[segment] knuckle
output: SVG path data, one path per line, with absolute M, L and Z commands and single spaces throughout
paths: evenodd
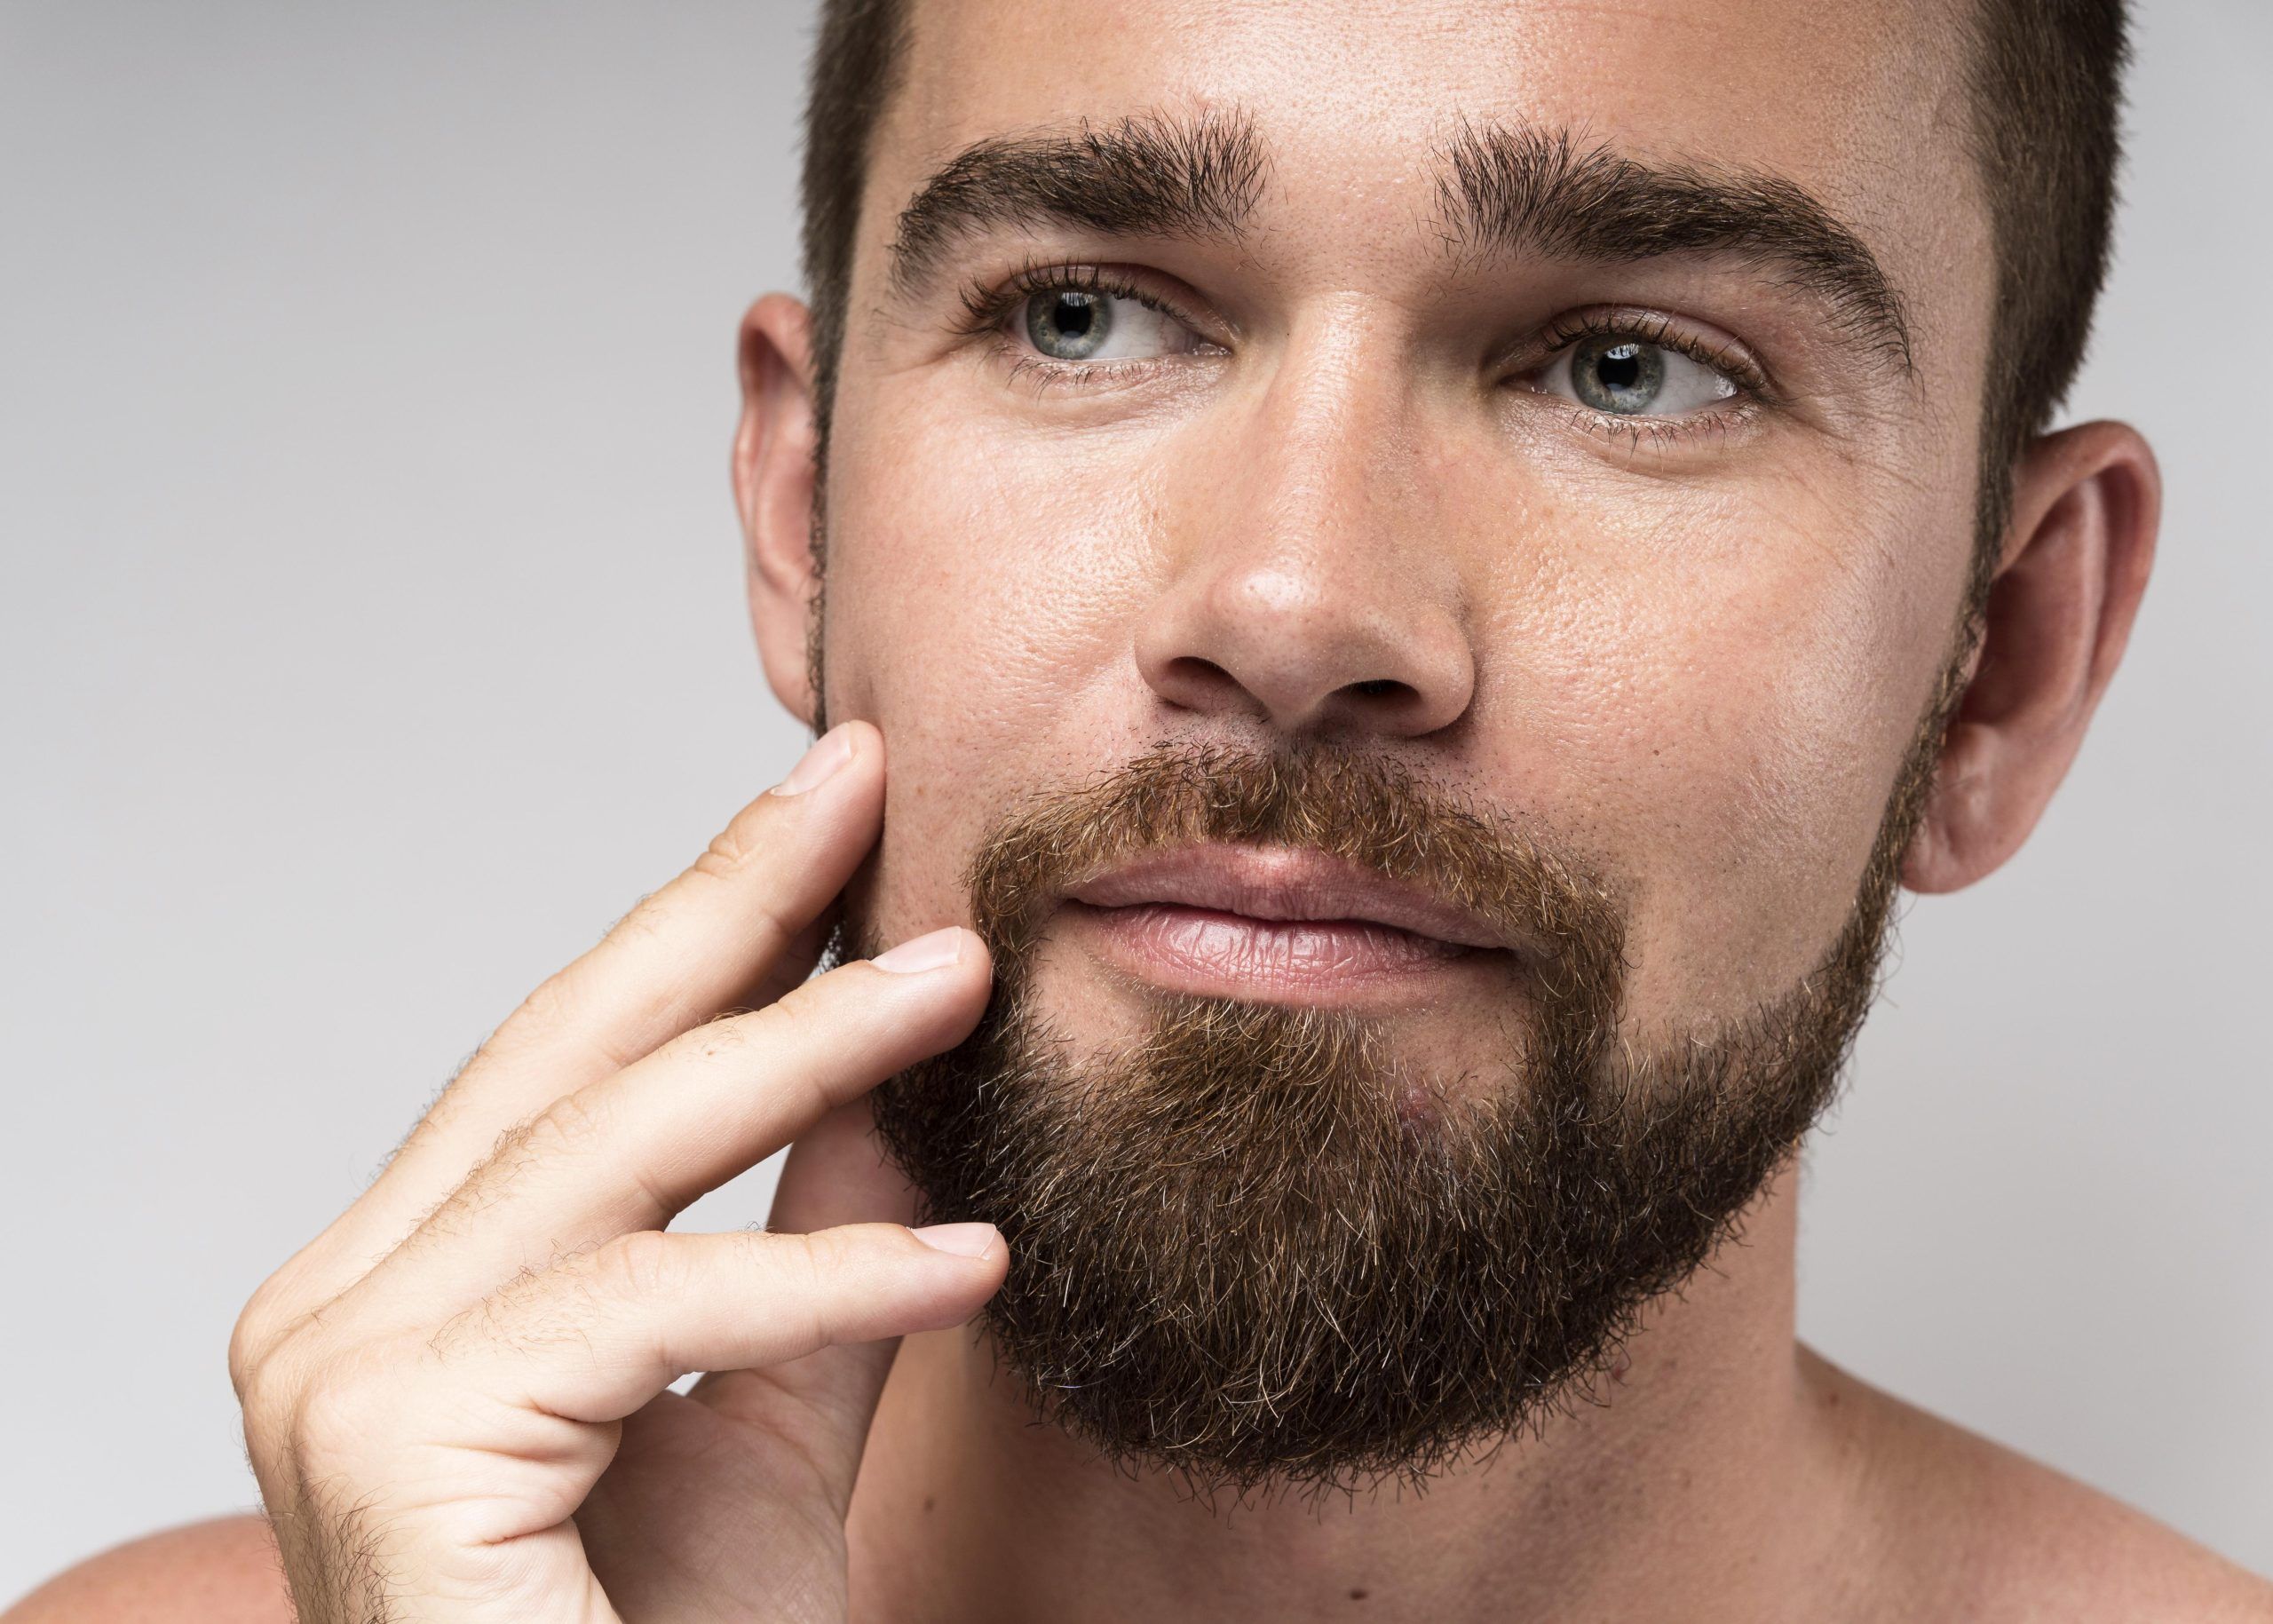
M 518 1316 L 535 1271 L 526 1267 L 500 1285 L 491 1295 L 451 1313 L 434 1327 L 425 1340 L 426 1351 L 447 1367 L 499 1343 L 503 1328 Z
M 802 1294 L 817 1303 L 841 1292 L 862 1276 L 870 1251 L 859 1225 L 817 1232 L 799 1237 L 800 1245 L 797 1249 L 798 1285 Z
M 474 1066 L 498 1059 L 511 1063 L 542 1052 L 565 1034 L 585 1032 L 595 1021 L 593 970 L 588 955 L 555 971 L 530 992 L 476 1052 Z
M 583 1000 L 573 964 L 550 975 L 527 995 L 501 1032 L 514 1036 L 529 1028 L 547 1029 L 573 1023 Z
M 322 1324 L 321 1307 L 302 1309 L 295 1305 L 288 1268 L 269 1278 L 252 1294 L 233 1326 L 227 1349 L 227 1368 L 241 1406 L 249 1412 L 263 1408 L 280 1386 L 280 1374 Z
M 618 1070 L 638 1058 L 638 1054 L 617 1047 L 609 1018 L 611 975 L 608 942 L 619 942 L 648 928 L 652 903 L 645 900 L 611 930 L 606 942 L 554 973 L 533 990 L 476 1055 L 477 1062 L 490 1053 L 511 1054 L 537 1050 L 565 1034 L 579 1034 Z
M 780 1238 L 790 1243 L 788 1248 L 796 1273 L 796 1286 L 803 1291 L 816 1291 L 841 1275 L 844 1269 L 846 1248 L 843 1238 L 835 1231 L 822 1231 Z
M 479 1364 L 486 1355 L 503 1351 L 527 1355 L 548 1354 L 559 1348 L 589 1343 L 590 1327 L 607 1297 L 591 1253 L 578 1254 L 547 1271 L 526 1266 L 487 1298 L 459 1311 L 435 1330 L 426 1345 L 444 1367 L 469 1362 Z
M 403 1363 L 399 1358 L 376 1356 L 371 1349 L 325 1360 L 280 1399 L 265 1417 L 260 1429 L 272 1444 L 280 1444 L 301 1477 L 319 1473 L 345 1460 L 359 1458 L 381 1446 L 400 1431 L 405 1395 L 390 1373 Z
M 233 1390 L 241 1406 L 248 1406 L 260 1369 L 267 1341 L 265 1328 L 249 1323 L 242 1314 L 232 1330 L 227 1351 L 227 1368 Z
M 741 1042 L 773 1062 L 766 1088 L 795 1111 L 816 1117 L 839 1103 L 859 1072 L 857 1061 L 863 1037 L 841 1001 L 844 987 L 824 986 L 834 978 L 827 976 L 800 984 L 763 1008 L 735 1018 Z
M 289 1430 L 289 1421 L 297 1407 L 298 1396 L 285 1375 L 282 1360 L 270 1356 L 252 1365 L 243 1373 L 237 1388 L 244 1429 L 249 1443 L 258 1444 L 273 1437 L 281 1429 Z
M 781 1023 L 789 1024 L 811 1021 L 820 1017 L 830 1003 L 843 989 L 845 983 L 838 971 L 834 971 L 803 982 L 787 991 L 767 1008 Z
M 489 1151 L 447 1194 L 423 1214 L 400 1244 L 403 1250 L 427 1248 L 468 1232 L 474 1221 L 535 1167 L 548 1161 L 569 1161 L 588 1154 L 605 1141 L 607 1131 L 603 1113 L 589 1100 L 570 1093 L 557 1097 L 533 1114 L 502 1130 Z
M 296 1463 L 324 1456 L 353 1442 L 375 1416 L 374 1384 L 389 1381 L 401 1361 L 375 1355 L 373 1348 L 359 1343 L 342 1343 L 324 1335 L 321 1311 L 298 1319 L 270 1338 L 246 1360 L 239 1390 L 245 1438 L 257 1461 L 282 1453 Z
M 640 945 L 667 939 L 673 932 L 674 912 L 671 890 L 666 888 L 644 896 L 612 924 L 598 945 L 581 963 L 588 967 L 616 961 L 626 948 L 637 949 Z
M 738 812 L 693 865 L 695 870 L 716 878 L 733 879 L 748 874 L 757 863 L 768 845 L 764 835 L 773 808 L 767 804 L 774 797 L 761 796 Z
M 493 1161 L 503 1170 L 518 1169 L 534 1161 L 584 1156 L 606 1142 L 610 1130 L 607 1112 L 596 1097 L 581 1090 L 558 1096 L 530 1119 Z
M 233 1391 L 242 1407 L 250 1389 L 257 1367 L 253 1339 L 249 1336 L 241 1318 L 232 1331 L 227 1348 L 226 1367 Z
M 756 1010 L 721 1016 L 691 1029 L 673 1044 L 681 1058 L 707 1064 L 732 1065 L 748 1061 L 770 1045 L 775 1023 L 772 1018 L 773 1005 Z
M 642 1230 L 618 1236 L 588 1255 L 581 1270 L 582 1284 L 603 1299 L 626 1303 L 649 1303 L 677 1295 L 687 1285 L 687 1268 L 673 1237 L 661 1231 Z
M 832 1021 L 840 1029 L 843 1028 L 845 1012 L 841 1002 L 843 986 L 823 986 L 833 978 L 824 976 L 793 987 L 771 1004 L 743 1018 L 750 1023 L 747 1034 L 754 1041 L 761 1041 L 779 1051 L 795 1051 L 801 1029 L 807 1033 L 807 1050 L 811 1050 L 812 1032 L 828 1030 Z
M 238 1315 L 231 1332 L 227 1351 L 227 1366 L 233 1387 L 242 1404 L 245 1399 L 265 1357 L 276 1337 L 274 1329 L 276 1283 L 273 1277 L 256 1290 Z

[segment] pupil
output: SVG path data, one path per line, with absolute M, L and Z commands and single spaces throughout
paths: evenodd
M 1023 314 L 1026 335 L 1035 349 L 1044 355 L 1061 360 L 1083 360 L 1093 357 L 1105 345 L 1115 326 L 1112 298 L 1084 290 L 1069 289 L 1038 292 L 1028 300 Z
M 1597 376 L 1606 387 L 1614 392 L 1630 392 L 1640 380 L 1642 369 L 1640 359 L 1634 345 L 1621 345 L 1602 354 L 1597 365 Z
M 1089 302 L 1085 296 L 1075 294 L 1060 294 L 1054 314 L 1055 323 L 1061 333 L 1069 337 L 1078 338 L 1087 336 L 1095 319 Z

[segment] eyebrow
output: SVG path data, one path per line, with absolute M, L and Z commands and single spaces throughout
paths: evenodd
M 1687 253 L 1730 253 L 1767 267 L 1824 305 L 1835 324 L 1908 376 L 1914 374 L 1910 329 L 1898 292 L 1859 237 L 1797 184 L 1782 176 L 1751 170 L 1714 170 L 1685 164 L 1651 164 L 1620 154 L 1604 144 L 1580 147 L 1567 131 L 1467 123 L 1438 154 L 1438 222 L 1453 251 L 1476 257 L 1529 251 L 1565 259 L 1617 262 Z
M 1260 200 L 1267 165 L 1264 149 L 1246 115 L 1210 114 L 1192 117 L 1136 116 L 1098 127 L 1084 122 L 1070 133 L 985 139 L 965 148 L 931 175 L 899 217 L 889 252 L 890 279 L 903 292 L 923 285 L 955 240 L 1002 226 L 1072 225 L 1113 235 L 1236 239 Z
M 1678 254 L 1730 253 L 1767 267 L 1824 306 L 1833 323 L 1907 376 L 1914 373 L 1909 323 L 1897 291 L 1861 239 L 1794 181 L 1769 172 L 1643 162 L 1601 144 L 1580 147 L 1569 131 L 1463 121 L 1456 136 L 1436 152 L 1437 226 L 1447 250 L 1476 259 L 1528 250 L 1559 258 L 1616 263 Z M 986 139 L 962 149 L 932 173 L 899 215 L 888 254 L 888 279 L 902 295 L 922 289 L 957 241 L 1001 226 L 1072 226 L 1113 236 L 1237 240 L 1260 204 L 1269 167 L 1268 152 L 1246 113 L 1208 113 L 1194 116 L 1141 115 L 1062 132 Z

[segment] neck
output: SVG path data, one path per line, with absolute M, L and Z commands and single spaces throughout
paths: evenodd
M 1803 1617 L 1837 1585 L 1831 1557 L 1848 1477 L 1822 1394 L 1794 1341 L 1794 1175 L 1786 1170 L 1746 1212 L 1740 1242 L 1727 1242 L 1680 1295 L 1654 1304 L 1596 1395 L 1430 1482 L 1422 1494 L 1390 1487 L 1350 1497 L 1258 1496 L 1235 1507 L 1198 1501 L 1175 1479 L 1119 1470 L 1057 1427 L 1035 1424 L 1026 1401 L 982 1343 L 961 1331 L 908 1339 L 899 1353 L 865 1454 L 849 1529 L 855 1620 L 1300 1619 L 1374 1616 L 1552 1620 L 1660 1615 L 1670 1595 L 1689 1620 Z

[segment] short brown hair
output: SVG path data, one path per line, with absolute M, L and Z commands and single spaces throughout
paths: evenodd
M 1969 614 L 1984 598 L 2009 507 L 2011 468 L 2030 440 L 2047 429 L 2079 368 L 2109 256 L 2119 147 L 2120 82 L 2128 57 L 2125 0 L 1976 0 L 1969 67 L 1972 154 L 1982 175 L 1996 253 L 1992 337 L 1984 362 L 1978 526 Z M 894 86 L 907 33 L 906 0 L 823 0 L 810 79 L 802 176 L 804 271 L 811 297 L 820 443 L 827 446 L 859 214 L 873 132 Z
M 1972 154 L 1983 178 L 1996 259 L 1991 339 L 1984 363 L 1977 537 L 1970 603 L 1976 610 L 1985 595 L 2008 514 L 2013 466 L 2029 441 L 2047 430 L 2080 368 L 2110 256 L 2120 145 L 2121 82 L 2129 57 L 2126 0 L 1976 0 L 1969 67 Z

